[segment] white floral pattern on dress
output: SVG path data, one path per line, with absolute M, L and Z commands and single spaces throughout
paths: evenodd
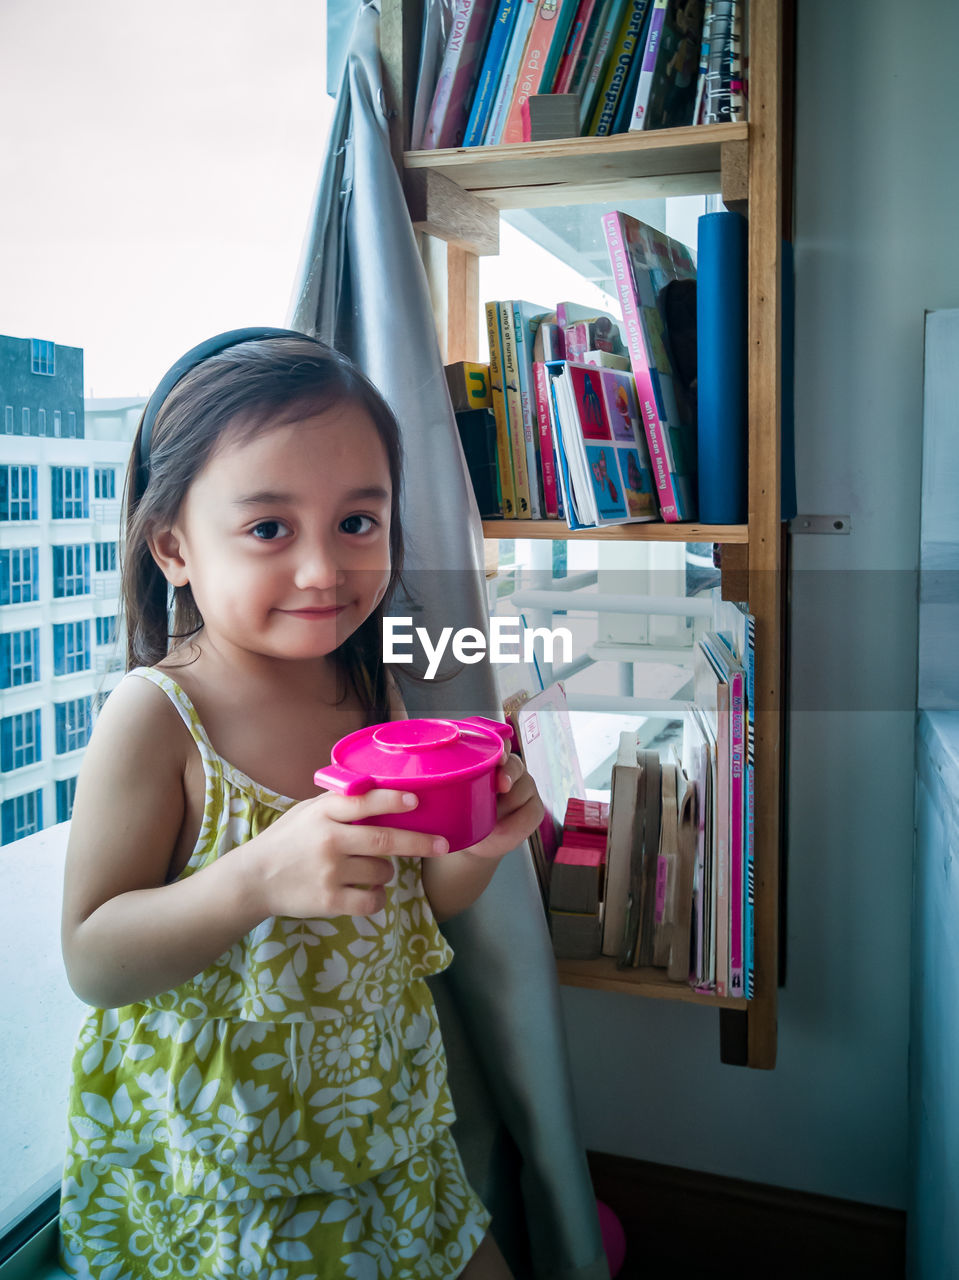
M 489 1217 L 467 1182 L 449 1128 L 454 1119 L 440 1030 L 425 978 L 447 967 L 453 955 L 434 922 L 416 860 L 397 860 L 384 909 L 372 917 L 265 921 L 188 983 L 149 1001 L 119 1009 L 90 1011 L 77 1039 L 70 1107 L 70 1134 L 61 1199 L 62 1262 L 68 1273 L 86 1280 L 217 1280 L 247 1276 L 263 1280 L 327 1280 L 457 1276 L 485 1233 Z M 206 801 L 200 836 L 182 876 L 189 876 L 269 825 L 295 802 L 255 783 L 216 754 L 187 696 L 170 678 L 151 668 L 130 674 L 152 680 L 170 696 L 198 744 L 206 778 Z

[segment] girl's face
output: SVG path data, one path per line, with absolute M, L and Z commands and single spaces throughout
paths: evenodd
M 156 534 L 152 541 L 154 556 L 173 585 L 189 584 L 204 622 L 204 637 L 222 651 L 290 660 L 312 659 L 328 655 L 362 624 L 384 595 L 390 575 L 389 532 L 392 488 L 387 453 L 372 421 L 363 409 L 347 403 L 291 423 L 265 423 L 253 438 L 243 439 L 228 431 L 190 487 L 172 529 Z

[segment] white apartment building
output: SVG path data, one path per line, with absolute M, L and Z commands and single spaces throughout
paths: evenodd
M 6 844 L 70 816 L 79 766 L 97 708 L 123 672 L 123 658 L 119 632 L 119 540 L 122 491 L 132 434 L 144 400 L 91 401 L 88 421 L 82 400 L 82 352 L 51 343 L 0 336 L 0 410 L 5 428 L 0 437 L 0 843 Z

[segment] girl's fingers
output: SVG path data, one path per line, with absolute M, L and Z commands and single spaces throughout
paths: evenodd
M 356 823 L 359 819 L 393 813 L 410 813 L 417 807 L 418 801 L 414 793 L 384 788 L 375 788 L 360 795 L 349 796 L 328 792 L 316 799 L 332 819 L 344 823 Z

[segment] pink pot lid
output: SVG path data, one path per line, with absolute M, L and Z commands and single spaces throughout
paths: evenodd
M 502 758 L 504 741 L 512 737 L 509 725 L 477 717 L 465 720 L 417 719 L 393 721 L 359 730 L 338 741 L 331 752 L 332 762 L 349 772 L 370 777 L 382 784 L 437 783 L 474 776 L 492 769 Z

